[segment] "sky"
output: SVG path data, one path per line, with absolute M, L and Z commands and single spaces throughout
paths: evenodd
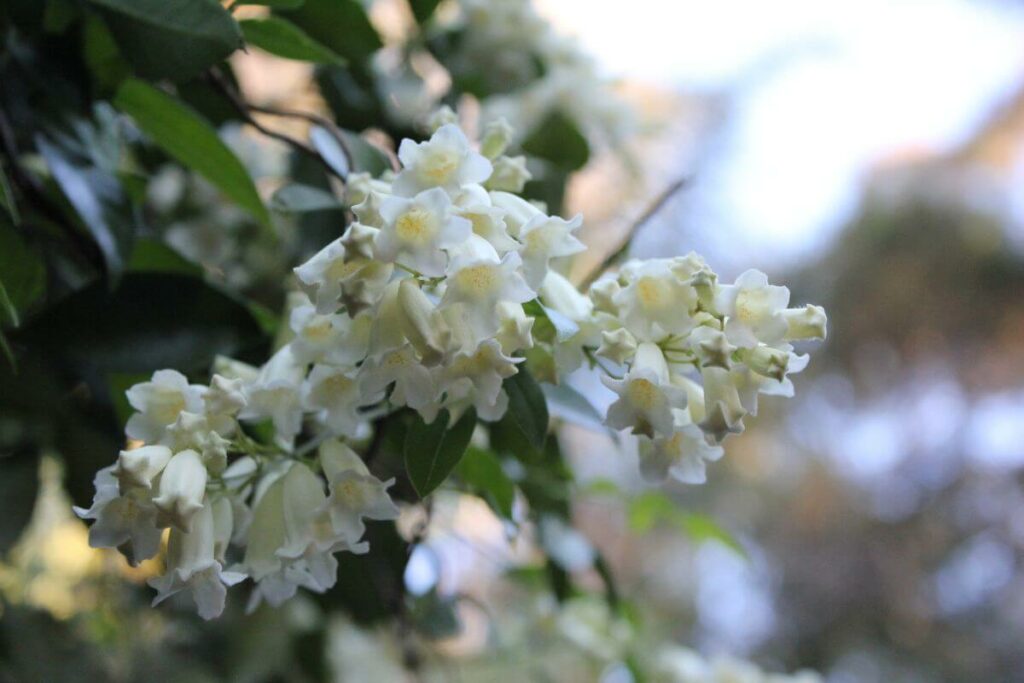
M 916 150 L 943 151 L 957 147 L 1024 78 L 1024 4 L 959 0 L 930 0 L 918 2 L 787 0 L 769 3 L 735 0 L 709 2 L 634 0 L 627 4 L 584 0 L 539 0 L 539 10 L 581 41 L 607 74 L 682 92 L 730 93 L 732 114 L 725 143 L 702 185 L 710 191 L 701 200 L 702 227 L 741 236 L 751 253 L 766 261 L 799 258 L 822 246 L 855 208 L 865 172 L 881 161 Z

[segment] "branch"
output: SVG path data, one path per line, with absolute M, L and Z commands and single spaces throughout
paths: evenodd
M 324 168 L 344 182 L 346 178 L 341 174 L 317 151 L 303 142 L 285 134 L 266 127 L 252 116 L 252 112 L 269 113 L 264 111 L 264 108 L 251 105 L 244 100 L 239 92 L 232 87 L 218 70 L 210 69 L 206 75 L 208 81 L 222 93 L 241 117 L 243 121 L 252 126 L 262 134 L 285 143 L 319 162 Z M 351 157 L 345 147 L 342 148 L 348 158 L 351 169 Z
M 585 291 L 595 280 L 624 256 L 633 238 L 640 229 L 663 208 L 674 195 L 691 184 L 692 177 L 684 177 L 676 180 L 660 193 L 629 228 L 617 247 L 585 276 L 579 286 L 581 291 Z

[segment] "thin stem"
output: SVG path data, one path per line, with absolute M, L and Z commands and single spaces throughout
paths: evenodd
M 333 136 L 346 158 L 348 169 L 354 168 L 354 158 L 342 131 L 335 123 L 328 118 L 315 113 L 281 109 L 267 106 L 249 105 L 250 111 L 280 117 L 297 118 L 308 121 L 325 129 Z
M 602 274 L 624 256 L 633 238 L 640 228 L 659 212 L 676 193 L 690 185 L 691 177 L 684 177 L 676 180 L 660 193 L 629 228 L 616 248 L 584 277 L 579 288 L 584 291 Z
M 266 127 L 252 116 L 252 111 L 260 111 L 260 108 L 255 107 L 246 102 L 238 92 L 231 86 L 217 69 L 213 68 L 207 72 L 207 78 L 226 98 L 244 121 L 266 136 L 285 143 L 317 161 L 329 172 L 344 182 L 346 178 L 341 174 L 317 151 L 303 142 L 285 134 Z

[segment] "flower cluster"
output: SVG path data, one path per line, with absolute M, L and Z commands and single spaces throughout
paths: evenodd
M 607 413 L 607 425 L 618 430 L 629 430 L 640 438 L 641 471 L 648 479 L 659 480 L 669 473 L 684 482 L 699 483 L 705 480 L 705 462 L 718 459 L 722 455 L 721 443 L 728 435 L 743 431 L 745 416 L 757 414 L 759 394 L 793 396 L 793 385 L 788 375 L 805 369 L 809 356 L 795 354 L 791 342 L 826 337 L 826 314 L 820 306 L 788 307 L 790 296 L 788 288 L 770 285 L 766 276 L 755 269 L 742 273 L 731 286 L 721 284 L 702 258 L 692 253 L 683 257 L 627 262 L 617 273 L 603 276 L 590 289 L 595 325 L 600 328 L 600 344 L 595 353 L 625 369 L 622 375 L 601 378 L 617 397 Z
M 689 481 L 703 476 L 703 461 L 717 457 L 722 437 L 741 429 L 744 415 L 756 412 L 757 393 L 791 393 L 787 373 L 802 369 L 807 357 L 794 355 L 788 341 L 824 336 L 824 315 L 819 307 L 787 309 L 788 293 L 752 271 L 725 287 L 697 256 L 626 264 L 617 274 L 598 281 L 586 297 L 551 265 L 585 249 L 576 236 L 582 218 L 565 219 L 491 184 L 511 136 L 505 123 L 488 127 L 478 149 L 450 122 L 421 144 L 405 139 L 398 150 L 402 171 L 381 178 L 350 175 L 346 198 L 356 219 L 343 234 L 294 271 L 299 287 L 289 314 L 290 339 L 260 368 L 221 358 L 208 385 L 194 385 L 178 372 L 165 369 L 127 392 L 135 413 L 125 427 L 128 438 L 140 443 L 97 475 L 94 505 L 78 514 L 96 520 L 89 535 L 93 546 L 118 547 L 135 563 L 155 555 L 168 528 L 166 572 L 150 583 L 158 590 L 156 602 L 187 588 L 207 619 L 222 612 L 227 587 L 249 577 L 255 584 L 250 605 L 282 602 L 300 587 L 323 592 L 336 582 L 336 552 L 367 552 L 363 519 L 393 519 L 399 511 L 386 492 L 391 483 L 375 479 L 349 445 L 371 436 L 377 418 L 405 406 L 432 423 L 444 409 L 453 421 L 471 410 L 483 421 L 499 420 L 509 407 L 503 381 L 520 371 L 527 353 L 545 355 L 560 374 L 605 357 L 626 371 L 606 380 L 619 397 L 606 416 L 610 428 L 634 430 L 644 441 L 644 471 L 672 472 Z M 261 425 L 272 425 L 272 438 L 254 439 Z

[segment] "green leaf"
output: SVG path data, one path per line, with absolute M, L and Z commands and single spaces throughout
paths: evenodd
M 356 0 L 308 0 L 299 8 L 281 13 L 315 40 L 351 62 L 363 62 L 384 45 L 370 22 L 361 3 Z
M 46 271 L 40 256 L 24 242 L 13 226 L 0 214 L 0 292 L 0 324 L 9 323 L 16 327 L 20 325 L 22 314 L 44 294 L 46 282 Z
M 123 271 L 134 240 L 136 218 L 129 199 L 115 176 L 109 171 L 57 144 L 41 134 L 37 134 L 35 138 L 36 146 L 45 160 L 54 179 L 99 248 L 110 280 L 115 283 Z
M 126 268 L 130 272 L 168 273 L 186 275 L 194 277 L 202 277 L 203 271 L 201 267 L 189 261 L 165 244 L 152 238 L 137 240 Z
M 431 18 L 440 0 L 409 0 L 409 4 L 417 23 L 422 25 Z
M 234 5 L 251 5 L 264 6 L 279 9 L 295 9 L 301 7 L 305 2 L 305 0 L 240 0 Z
M 240 25 L 246 42 L 277 56 L 295 60 L 329 64 L 343 64 L 344 60 L 330 49 L 312 38 L 296 25 L 277 16 L 264 19 L 241 20 Z
M 631 529 L 638 533 L 646 533 L 659 524 L 665 524 L 675 527 L 697 543 L 712 540 L 720 542 L 740 555 L 746 558 L 746 553 L 741 544 L 728 532 L 709 517 L 680 509 L 674 501 L 662 492 L 649 491 L 631 500 L 628 506 L 628 519 Z
M 589 144 L 574 122 L 561 113 L 556 111 L 536 127 L 522 145 L 522 149 L 529 154 L 545 159 L 559 168 L 572 171 L 580 168 L 586 164 L 590 155 Z
M 0 554 L 6 553 L 18 539 L 31 519 L 39 485 L 39 460 L 28 454 L 16 454 L 0 457 L 0 500 L 4 500 L 4 514 L 0 516 Z
M 251 178 L 241 162 L 221 140 L 214 129 L 192 109 L 170 96 L 139 80 L 130 79 L 121 84 L 113 103 L 124 112 L 132 116 L 140 129 L 168 154 L 204 177 L 228 197 L 247 210 L 265 225 L 271 226 L 270 217 L 258 194 Z
M 512 519 L 512 510 L 515 497 L 515 485 L 504 471 L 498 458 L 493 452 L 471 446 L 467 450 L 455 470 L 460 479 L 464 482 L 471 492 L 484 499 L 497 515 L 506 519 Z
M 169 273 L 126 273 L 117 291 L 109 292 L 100 282 L 70 295 L 36 318 L 18 337 L 34 348 L 60 359 L 63 363 L 105 373 L 149 372 L 170 366 L 184 372 L 206 372 L 217 354 L 255 358 L 263 352 L 268 341 L 247 307 L 197 278 Z
M 276 191 L 270 202 L 270 207 L 275 210 L 286 213 L 299 213 L 343 209 L 344 205 L 331 193 L 319 188 L 302 184 L 295 183 L 285 186 Z
M 542 391 L 530 373 L 520 365 L 518 373 L 504 380 L 503 387 L 509 397 L 508 414 L 512 422 L 533 448 L 542 451 L 547 435 L 549 418 L 546 400 Z
M 0 206 L 8 213 L 15 225 L 20 225 L 20 215 L 16 204 L 11 186 L 1 164 L 0 165 Z
M 82 53 L 83 61 L 103 97 L 113 93 L 120 82 L 129 75 L 131 69 L 119 51 L 116 41 L 102 18 L 94 14 L 88 14 L 85 18 L 82 37 Z
M 431 424 L 425 424 L 419 416 L 411 425 L 407 433 L 404 446 L 404 456 L 407 473 L 414 488 L 421 498 L 425 497 L 435 490 L 447 477 L 463 456 L 471 438 L 476 422 L 475 410 L 469 409 L 455 425 L 448 427 L 449 415 L 445 409 Z
M 88 0 L 90 5 L 102 14 L 122 53 L 135 68 L 138 75 L 155 79 L 187 80 L 224 58 L 243 44 L 240 30 L 230 14 L 215 0 Z

